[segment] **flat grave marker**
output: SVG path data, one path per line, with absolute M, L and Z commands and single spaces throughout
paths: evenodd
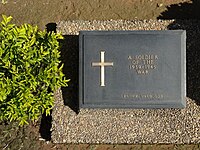
M 185 108 L 186 84 L 186 32 L 182 30 L 164 30 L 162 31 L 80 31 L 79 38 L 79 104 L 80 108 Z

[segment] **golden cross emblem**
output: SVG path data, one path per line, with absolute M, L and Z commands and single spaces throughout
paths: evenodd
M 113 66 L 113 62 L 105 62 L 104 59 L 105 55 L 105 51 L 101 51 L 100 54 L 100 58 L 101 62 L 92 62 L 92 66 L 95 67 L 101 67 L 101 72 L 100 73 L 101 75 L 100 86 L 105 86 L 105 67 L 108 66 Z

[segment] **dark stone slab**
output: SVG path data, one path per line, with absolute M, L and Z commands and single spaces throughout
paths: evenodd
M 186 32 L 182 30 L 174 30 L 172 31 L 81 31 L 79 37 L 79 47 L 80 49 L 79 54 L 79 102 L 80 108 L 185 108 L 186 84 Z

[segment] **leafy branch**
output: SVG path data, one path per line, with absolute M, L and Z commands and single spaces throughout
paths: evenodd
M 14 24 L 9 23 L 13 17 L 8 17 L 3 14 L 2 19 L 0 26 L 0 120 L 18 120 L 20 125 L 28 124 L 28 120 L 37 120 L 39 116 L 43 113 L 50 114 L 50 110 L 52 109 L 54 103 L 53 94 L 56 89 L 62 86 L 67 86 L 69 81 L 65 77 L 62 71 L 63 65 L 59 59 L 60 58 L 59 45 L 58 39 L 64 39 L 60 33 L 48 33 L 45 31 L 39 31 L 36 25 L 35 27 L 28 24 L 24 24 L 18 27 Z

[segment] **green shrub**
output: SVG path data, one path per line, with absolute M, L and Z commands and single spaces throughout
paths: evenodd
M 29 124 L 28 123 L 29 120 L 37 120 L 39 116 L 43 113 L 49 114 L 54 104 L 53 93 L 56 89 L 62 86 L 67 86 L 67 82 L 70 80 L 66 80 L 62 72 L 63 64 L 61 66 L 59 60 L 60 56 L 58 39 L 62 39 L 63 38 L 61 34 L 57 34 L 52 32 L 48 33 L 45 31 L 38 31 L 38 28 L 27 24 L 24 24 L 19 27 L 18 28 L 15 24 L 11 24 L 10 21 L 13 17 L 7 17 L 3 15 L 2 18 L 3 18 L 0 24 L 0 120 L 8 120 L 10 121 L 15 120 L 19 121 L 19 125 Z
M 1 0 L 2 5 L 3 4 L 6 4 L 7 2 L 7 0 Z

